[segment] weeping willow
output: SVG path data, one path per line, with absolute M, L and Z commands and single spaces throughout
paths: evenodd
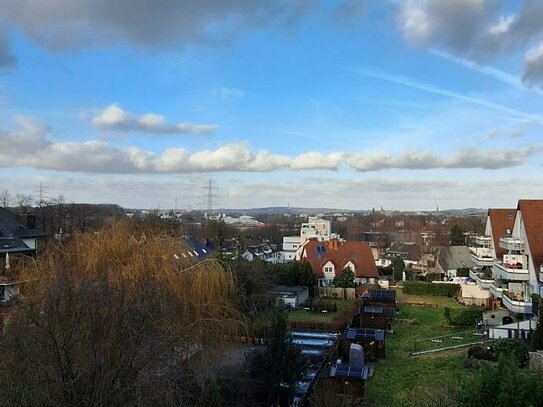
M 181 385 L 177 372 L 170 381 L 164 379 L 196 349 L 204 353 L 222 350 L 229 338 L 247 333 L 247 320 L 236 305 L 238 291 L 233 271 L 217 261 L 207 260 L 194 264 L 189 261 L 188 248 L 178 240 L 139 229 L 129 222 L 118 222 L 97 232 L 74 234 L 67 245 L 50 245 L 36 261 L 23 263 L 20 279 L 24 281 L 23 298 L 14 308 L 0 346 L 3 355 L 10 355 L 0 360 L 0 392 L 25 405 L 145 405 L 146 396 L 151 404 L 157 404 L 156 389 L 168 382 L 168 394 L 177 394 Z M 182 405 L 179 398 L 171 397 L 172 404 Z

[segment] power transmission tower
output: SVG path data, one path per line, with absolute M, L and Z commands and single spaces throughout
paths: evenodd
M 33 192 L 38 193 L 38 206 L 43 206 L 44 202 L 45 204 L 44 198 L 46 197 L 47 193 L 47 188 L 40 182 L 39 186 L 35 187 L 38 188 Z
M 210 178 L 207 188 L 203 188 L 207 189 L 207 194 L 204 196 L 200 196 L 206 198 L 206 215 L 208 219 L 210 216 L 215 214 L 215 209 L 218 205 L 215 199 L 219 197 L 219 196 L 214 193 L 215 190 L 220 189 L 212 185 L 212 181 Z M 200 204 L 203 206 L 204 204 L 205 203 Z

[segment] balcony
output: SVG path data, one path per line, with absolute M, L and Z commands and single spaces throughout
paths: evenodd
M 506 237 L 502 237 L 501 239 L 500 237 L 500 247 L 501 247 L 506 250 L 511 251 L 524 251 L 524 240 L 519 238 Z
M 493 267 L 494 272 L 497 279 L 509 281 L 529 281 L 529 270 L 525 268 L 513 268 L 517 266 L 508 264 L 506 265 L 499 261 L 495 261 Z
M 477 244 L 479 246 L 486 247 L 490 246 L 491 242 L 491 237 L 487 236 L 476 236 L 475 239 L 475 244 Z
M 490 292 L 494 297 L 498 298 L 502 298 L 503 294 L 503 288 L 497 285 L 497 284 L 495 281 L 491 283 L 490 288 Z
M 490 289 L 490 285 L 495 281 L 491 278 L 485 278 L 485 277 L 484 273 L 478 273 L 471 270 L 470 269 L 470 274 L 469 272 L 470 277 L 474 280 L 481 289 L 488 290 Z
M 471 254 L 471 258 L 477 265 L 481 267 L 488 266 L 493 266 L 493 260 L 491 251 L 489 248 L 477 247 L 470 247 Z
M 502 301 L 505 307 L 510 311 L 517 314 L 532 314 L 532 300 L 526 300 L 518 293 L 513 292 L 503 291 Z

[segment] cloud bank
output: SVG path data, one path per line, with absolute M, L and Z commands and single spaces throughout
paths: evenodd
M 104 173 L 195 173 L 218 172 L 266 172 L 284 170 L 298 171 L 311 170 L 323 170 L 336 171 L 343 167 L 362 172 L 396 169 L 424 170 L 442 168 L 458 169 L 463 168 L 493 169 L 506 168 L 522 165 L 531 157 L 541 152 L 543 148 L 531 146 L 519 148 L 484 150 L 466 147 L 456 152 L 444 155 L 428 151 L 407 151 L 396 156 L 385 152 L 341 152 L 325 153 L 312 151 L 293 156 L 273 154 L 265 150 L 252 151 L 248 145 L 242 143 L 225 145 L 213 150 L 208 149 L 192 152 L 182 148 L 168 148 L 158 154 L 135 147 L 121 148 L 111 146 L 104 142 L 95 140 L 83 142 L 58 142 L 47 138 L 48 128 L 39 121 L 26 117 L 19 117 L 20 131 L 12 133 L 0 133 L 0 167 L 16 166 L 40 169 L 73 172 Z
M 129 43 L 148 48 L 167 47 L 190 44 L 219 45 L 229 41 L 249 31 L 272 24 L 287 25 L 291 24 L 310 11 L 316 2 L 311 0 L 284 0 L 262 1 L 230 0 L 74 0 L 41 0 L 32 2 L 21 0 L 3 0 L 1 13 L 29 37 L 42 46 L 55 49 L 70 49 L 88 46 L 109 46 L 116 43 Z
M 114 104 L 107 107 L 96 114 L 92 121 L 93 125 L 104 130 L 115 130 L 127 132 L 140 132 L 154 134 L 213 134 L 218 126 L 211 124 L 179 123 L 175 124 L 168 124 L 164 116 L 152 113 L 143 114 L 137 118 L 117 105 Z
M 520 8 L 512 14 L 505 14 L 500 7 L 503 3 L 499 1 L 473 0 L 407 0 L 400 3 L 398 18 L 399 28 L 406 40 L 413 45 L 446 49 L 456 55 L 482 63 L 495 56 L 529 46 L 543 34 L 543 2 L 539 0 L 525 0 L 518 2 Z M 523 78 L 526 84 L 539 86 L 543 84 L 539 77 L 540 69 L 533 75 L 534 65 L 527 54 Z

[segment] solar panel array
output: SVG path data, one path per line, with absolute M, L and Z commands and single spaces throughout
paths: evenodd
M 346 338 L 352 340 L 376 340 L 380 341 L 384 340 L 385 331 L 381 330 L 374 329 L 358 328 L 349 328 L 346 333 Z
M 383 307 L 369 306 L 365 306 L 363 309 L 364 313 L 381 314 L 383 314 L 384 310 Z
M 331 372 L 331 376 L 346 378 L 356 378 L 366 380 L 368 376 L 368 372 L 367 368 L 363 367 L 353 367 L 346 365 L 335 365 L 334 368 Z
M 394 300 L 395 298 L 395 291 L 391 290 L 379 289 L 375 290 L 370 290 L 369 295 L 370 293 L 370 299 L 373 300 Z

